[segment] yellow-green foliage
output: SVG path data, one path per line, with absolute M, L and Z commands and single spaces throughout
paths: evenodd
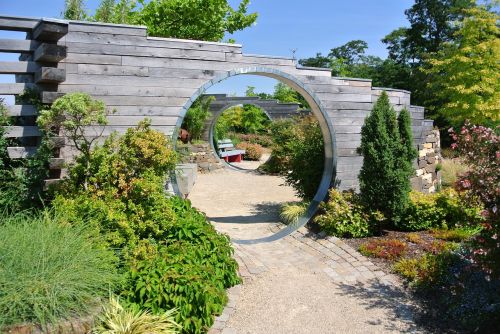
M 398 273 L 410 281 L 411 281 L 415 280 L 418 274 L 419 264 L 419 259 L 413 258 L 402 258 L 394 264 L 394 268 L 393 266 L 394 271 Z
M 111 297 L 108 305 L 103 306 L 103 311 L 98 320 L 99 325 L 93 329 L 93 334 L 175 334 L 180 333 L 181 327 L 175 322 L 174 318 L 177 311 L 173 309 L 157 315 L 152 314 L 146 310 L 140 310 L 136 308 L 126 308 L 121 305 L 117 297 Z
M 352 191 L 347 191 L 341 192 L 332 188 L 329 192 L 329 198 L 327 202 L 323 202 L 320 207 L 322 213 L 315 218 L 315 222 L 320 226 L 322 230 L 331 235 L 342 237 L 364 237 L 370 235 L 372 231 L 369 221 L 378 220 L 379 222 L 384 219 L 380 214 L 374 215 L 368 214 L 360 202 L 359 196 Z
M 407 279 L 411 283 L 416 286 L 427 287 L 432 286 L 439 283 L 443 280 L 447 273 L 451 264 L 455 261 L 456 256 L 446 250 L 437 254 L 427 254 L 415 259 L 406 259 L 404 258 L 395 263 L 393 269 Z
M 451 229 L 434 229 L 430 231 L 435 238 L 450 241 L 460 242 L 468 239 L 480 232 L 480 228 L 474 228 L 476 229 L 468 228 L 455 228 Z
M 408 241 L 415 244 L 420 244 L 424 241 L 423 240 L 419 234 L 415 233 L 410 233 L 406 235 L 407 242 Z
M 397 223 L 397 227 L 402 230 L 413 231 L 424 230 L 437 227 L 451 227 L 463 225 L 474 224 L 481 221 L 481 208 L 476 206 L 472 206 L 461 199 L 459 195 L 453 189 L 449 188 L 440 192 L 432 194 L 426 194 L 415 191 L 410 192 L 410 204 L 401 222 Z
M 444 44 L 440 51 L 428 60 L 430 66 L 427 72 L 432 75 L 431 88 L 435 90 L 437 96 L 446 102 L 439 112 L 457 125 L 463 124 L 464 120 L 468 119 L 477 124 L 482 124 L 490 122 L 494 123 L 500 121 L 500 61 L 500 41 L 498 37 L 500 33 L 498 23 L 499 17 L 497 13 L 485 9 L 479 6 L 465 10 L 464 19 L 461 23 L 455 37 L 456 42 Z
M 305 214 L 309 205 L 309 202 L 290 202 L 282 205 L 280 209 L 280 217 L 282 222 L 287 225 L 297 223 L 299 218 Z
M 461 162 L 457 159 L 443 159 L 441 163 L 440 162 L 441 167 L 442 187 L 453 187 L 457 180 L 459 175 L 465 173 L 467 170 L 467 166 Z

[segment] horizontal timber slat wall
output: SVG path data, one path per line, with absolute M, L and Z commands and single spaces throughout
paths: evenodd
M 176 127 L 193 98 L 204 93 L 204 89 L 224 77 L 237 74 L 250 73 L 282 79 L 296 89 L 311 93 L 317 101 L 325 122 L 333 130 L 336 183 L 343 189 L 358 187 L 357 177 L 363 160 L 355 151 L 360 143 L 360 130 L 373 105 L 383 90 L 387 91 L 391 102 L 397 111 L 407 108 L 411 113 L 416 145 L 421 142 L 422 133 L 433 124 L 424 119 L 424 108 L 410 105 L 410 93 L 406 91 L 372 87 L 371 80 L 332 77 L 329 69 L 299 68 L 291 58 L 242 54 L 242 45 L 220 43 L 148 37 L 145 27 L 94 23 L 5 17 L 0 17 L 0 29 L 26 31 L 28 39 L 21 41 L 0 40 L 0 51 L 5 52 L 24 52 L 20 62 L 0 62 L 0 73 L 15 74 L 19 84 L 33 84 L 41 89 L 44 103 L 49 103 L 66 93 L 79 91 L 88 93 L 105 102 L 111 110 L 115 111 L 109 119 L 109 125 L 104 128 L 90 128 L 89 133 L 102 130 L 105 136 L 113 131 L 124 132 L 127 128 L 136 124 L 145 117 L 151 117 L 153 127 L 169 135 L 175 134 Z M 9 108 L 9 114 L 14 117 L 36 115 L 37 111 L 28 105 L 20 105 Z M 70 160 L 74 151 L 70 146 L 61 147 L 59 154 L 52 163 L 53 167 L 61 167 L 63 159 Z M 33 153 L 33 146 L 23 148 L 10 148 L 14 157 L 26 157 Z M 43 31 L 43 25 L 56 25 L 59 36 L 51 36 Z M 16 94 L 25 86 L 0 86 L 0 90 Z M 276 112 L 286 114 L 286 108 L 277 107 Z

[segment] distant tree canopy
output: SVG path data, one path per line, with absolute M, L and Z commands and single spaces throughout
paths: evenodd
M 149 1 L 141 0 L 102 0 L 94 15 L 87 14 L 84 0 L 66 0 L 63 15 L 64 19 L 83 20 L 123 24 L 135 24 L 147 26 L 149 35 L 153 36 L 212 41 L 221 41 L 226 34 L 245 29 L 255 23 L 257 18 L 257 13 L 247 13 L 250 0 L 242 0 L 236 9 L 230 6 L 227 0 L 153 0 Z
M 447 129 L 450 125 L 458 126 L 467 118 L 483 124 L 497 124 L 500 111 L 499 102 L 499 33 L 498 29 L 499 15 L 493 11 L 499 0 L 483 1 L 484 5 L 478 6 L 475 0 L 415 0 L 415 4 L 404 12 L 411 26 L 395 29 L 382 39 L 388 50 L 387 59 L 365 54 L 368 44 L 361 40 L 354 40 L 332 49 L 327 56 L 317 53 L 315 57 L 298 60 L 302 66 L 331 68 L 333 76 L 351 77 L 372 79 L 372 85 L 409 90 L 412 94 L 412 104 L 424 106 L 429 112 L 427 116 L 433 118 L 441 129 Z
M 263 93 L 255 93 L 255 87 L 252 86 L 248 86 L 245 95 L 250 97 L 253 96 L 257 96 L 263 99 L 273 99 L 277 100 L 282 103 L 299 103 L 302 109 L 310 109 L 310 106 L 302 95 L 284 83 L 279 82 L 275 85 L 273 94 Z

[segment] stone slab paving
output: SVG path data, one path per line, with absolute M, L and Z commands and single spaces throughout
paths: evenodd
M 239 334 L 256 333 L 398 333 L 405 332 L 418 333 L 422 332 L 413 322 L 413 305 L 398 282 L 396 277 L 383 271 L 368 259 L 337 238 L 312 233 L 304 227 L 290 235 L 273 242 L 253 244 L 233 244 L 235 251 L 234 257 L 239 262 L 239 273 L 243 280 L 241 285 L 229 289 L 229 302 L 210 330 L 210 334 L 231 333 Z M 279 203 L 297 200 L 291 188 L 285 187 L 280 177 L 224 170 L 212 173 L 200 175 L 190 197 L 194 206 L 205 212 L 219 231 L 226 233 L 233 239 L 257 239 L 277 232 L 284 225 L 277 223 Z

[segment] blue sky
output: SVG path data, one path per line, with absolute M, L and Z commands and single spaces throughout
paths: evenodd
M 243 46 L 243 53 L 292 57 L 291 49 L 296 49 L 296 59 L 313 56 L 318 52 L 325 54 L 332 48 L 354 39 L 363 39 L 370 45 L 366 53 L 384 57 L 388 54 L 380 40 L 395 28 L 409 25 L 403 12 L 413 4 L 412 0 L 274 0 L 252 0 L 248 11 L 260 13 L 256 25 L 230 36 Z M 0 0 L 0 14 L 37 17 L 59 17 L 64 5 L 64 0 Z M 257 87 L 257 91 L 272 91 L 275 80 L 251 76 L 232 77 L 214 87 L 209 91 L 232 94 L 242 94 L 248 85 Z M 87 7 L 91 12 L 96 8 L 100 0 L 86 0 Z M 19 38 L 19 34 L 0 31 L 0 38 Z M 15 60 L 14 55 L 0 54 L 0 60 Z M 12 77 L 0 76 L 0 82 L 13 82 Z M 228 0 L 233 5 L 239 4 L 239 0 Z

